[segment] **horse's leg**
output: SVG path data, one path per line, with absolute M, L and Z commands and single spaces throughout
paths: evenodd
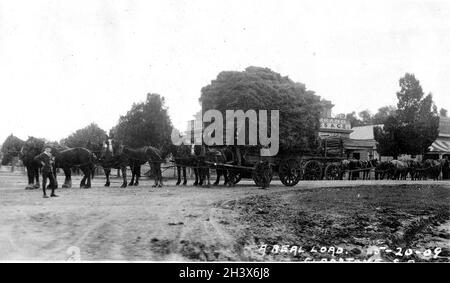
M 183 180 L 183 186 L 187 185 L 187 179 L 186 168 L 184 165 L 182 168 L 183 178 L 184 182 Z
M 139 185 L 140 173 L 141 169 L 141 165 L 136 165 L 135 179 L 134 186 L 138 186 Z
M 80 183 L 80 188 L 85 188 L 86 184 L 86 174 L 84 169 L 81 169 L 82 173 L 83 173 L 83 177 Z
M 91 182 L 92 174 L 92 170 L 89 165 L 87 168 L 86 166 L 87 176 L 87 183 L 85 188 L 91 188 Z
M 208 168 L 205 168 L 204 171 L 205 182 L 204 186 L 209 187 L 210 187 L 211 183 L 210 185 L 210 173 Z
M 217 169 L 216 172 L 216 180 L 213 184 L 213 186 L 217 186 L 220 182 L 220 178 L 221 178 L 222 171 L 221 169 Z
M 199 173 L 200 183 L 199 181 L 199 186 L 203 186 L 204 178 L 205 180 L 204 173 L 204 169 L 202 168 L 200 168 Z
M 88 165 L 87 167 L 82 168 L 81 171 L 83 171 L 85 181 L 84 188 L 86 189 L 90 189 L 91 187 L 91 167 L 90 169 Z
M 34 176 L 32 172 L 32 170 L 30 170 L 30 166 L 27 166 L 26 169 L 27 171 L 28 185 L 24 188 L 28 190 L 29 189 L 34 189 L 33 184 L 34 186 Z
M 159 181 L 159 182 L 158 186 L 161 187 L 163 186 L 162 173 L 161 167 L 161 163 L 159 162 L 158 161 L 155 165 L 155 166 L 157 169 L 157 174 Z
M 84 167 L 80 169 L 83 173 L 83 175 L 84 175 L 80 185 L 80 188 L 84 188 L 87 189 L 91 188 L 90 175 L 91 170 L 90 169 L 89 167 Z
M 65 175 L 65 180 L 62 186 L 62 188 L 70 188 L 71 186 L 71 169 L 69 168 L 63 168 L 63 171 Z
M 180 185 L 181 181 L 181 166 L 176 166 L 177 170 L 177 179 L 176 186 Z
M 156 165 L 155 163 L 151 163 L 151 169 L 154 176 L 154 185 L 151 187 L 156 187 L 158 186 L 158 182 L 157 169 L 155 165 Z
M 131 186 L 135 185 L 134 184 L 135 174 L 136 176 L 135 171 L 136 173 L 135 169 L 136 171 L 135 165 L 131 165 L 130 168 L 131 168 L 131 172 L 132 176 L 130 181 L 128 185 Z
M 109 187 L 110 185 L 110 177 L 111 169 L 109 168 L 104 168 L 104 172 L 106 177 L 106 182 L 104 186 Z
M 121 168 L 122 174 L 123 182 L 121 186 L 121 188 L 126 188 L 127 186 L 127 170 L 126 166 L 122 166 Z
M 39 167 L 35 166 L 37 167 L 33 167 L 32 171 L 35 179 L 35 182 L 34 187 L 38 189 L 39 188 L 40 188 L 39 171 Z
M 194 168 L 195 181 L 193 185 L 196 186 L 198 185 L 199 174 L 198 170 L 199 170 L 198 168 Z

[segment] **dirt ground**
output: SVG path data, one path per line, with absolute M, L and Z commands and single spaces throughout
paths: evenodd
M 112 179 L 111 188 L 103 188 L 104 178 L 98 177 L 94 180 L 92 189 L 58 189 L 59 198 L 43 199 L 41 190 L 24 190 L 26 178 L 19 174 L 0 173 L 0 261 L 59 261 L 79 259 L 86 261 L 257 261 L 337 260 L 382 260 L 449 261 L 450 195 L 450 184 L 444 182 L 422 181 L 418 182 L 404 181 L 327 181 L 301 182 L 294 188 L 286 187 L 275 181 L 268 190 L 260 190 L 249 181 L 233 188 L 223 187 L 200 188 L 194 187 L 175 187 L 173 180 L 166 181 L 167 186 L 160 188 L 151 188 L 152 181 L 144 180 L 139 187 L 119 188 L 121 179 Z M 393 249 L 391 254 L 385 249 Z M 398 248 L 402 248 L 401 257 Z M 75 178 L 74 184 L 80 181 Z

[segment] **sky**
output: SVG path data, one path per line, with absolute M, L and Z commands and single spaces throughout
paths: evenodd
M 450 89 L 446 84 L 450 78 L 450 1 L 370 1 L 226 0 L 96 1 L 0 0 L 0 143 L 11 133 L 24 140 L 29 136 L 43 137 L 49 140 L 59 140 L 94 121 L 107 132 L 128 111 L 133 103 L 144 101 L 147 93 L 158 93 L 164 96 L 173 124 L 182 130 L 200 107 L 198 100 L 202 86 L 208 85 L 220 72 L 225 70 L 242 71 L 249 66 L 267 67 L 305 85 L 318 95 L 335 103 L 334 114 L 368 109 L 375 113 L 379 107 L 396 104 L 399 78 L 407 72 L 415 74 L 426 93 L 432 93 L 437 106 L 450 110 Z

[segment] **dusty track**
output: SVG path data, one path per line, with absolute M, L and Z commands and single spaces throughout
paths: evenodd
M 150 187 L 151 181 L 143 181 L 139 188 L 132 187 L 120 189 L 119 179 L 114 179 L 111 188 L 103 188 L 104 178 L 95 178 L 92 189 L 62 189 L 58 190 L 59 198 L 43 199 L 40 190 L 25 191 L 25 176 L 1 174 L 0 182 L 0 260 L 65 260 L 69 258 L 68 249 L 73 246 L 80 248 L 81 260 L 132 260 L 169 261 L 192 260 L 245 260 L 235 234 L 226 227 L 226 219 L 233 219 L 235 212 L 220 207 L 228 202 L 251 196 L 271 194 L 308 188 L 354 186 L 370 183 L 366 181 L 336 182 L 302 182 L 294 188 L 288 188 L 276 183 L 268 190 L 259 190 L 249 182 L 234 188 L 219 187 L 203 188 L 168 186 L 156 189 Z M 399 183 L 389 181 L 383 183 Z

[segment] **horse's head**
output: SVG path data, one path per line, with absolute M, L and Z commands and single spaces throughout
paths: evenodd
M 379 159 L 372 159 L 369 161 L 369 165 L 372 167 L 377 167 L 379 163 L 378 160 Z
M 34 160 L 32 159 L 43 151 L 45 142 L 43 140 L 32 137 L 29 137 L 22 147 L 19 155 L 21 160 L 25 163 L 23 164 L 27 164 L 32 161 Z
M 114 154 L 113 150 L 112 141 L 111 139 L 107 139 L 103 142 L 102 147 L 102 148 L 100 152 L 99 160 L 104 160 L 108 158 L 108 157 L 112 157 Z
M 112 143 L 113 151 L 114 155 L 121 155 L 123 153 L 124 145 L 120 141 L 112 139 Z

